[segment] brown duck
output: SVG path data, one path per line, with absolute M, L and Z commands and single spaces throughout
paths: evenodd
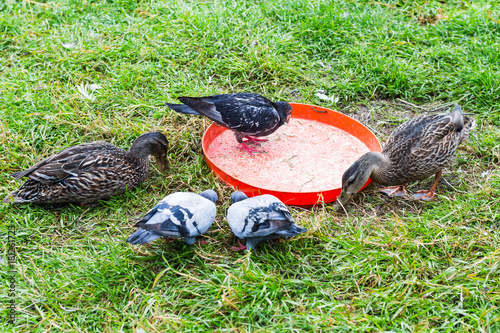
M 412 119 L 400 125 L 390 136 L 381 153 L 375 152 L 369 152 L 360 157 L 354 164 L 345 171 L 342 178 L 342 191 L 337 201 L 344 205 L 352 195 L 357 193 L 370 177 L 372 181 L 385 185 L 391 186 L 380 190 L 391 196 L 402 196 L 406 195 L 405 187 L 407 183 L 428 178 L 435 174 L 435 180 L 430 190 L 415 191 L 414 195 L 417 199 L 432 200 L 435 194 L 435 190 L 443 168 L 452 158 L 457 148 L 469 135 L 470 130 L 474 127 L 475 121 L 462 113 L 460 105 L 456 105 L 451 113 L 420 116 Z
M 97 141 L 80 144 L 66 149 L 41 161 L 26 171 L 17 172 L 11 175 L 17 179 L 28 177 L 27 181 L 17 190 L 5 197 L 3 201 L 13 203 L 25 203 L 30 202 L 43 204 L 60 203 L 73 203 L 86 204 L 122 193 L 127 189 L 131 189 L 144 182 L 149 173 L 149 155 L 153 155 L 162 170 L 167 169 L 169 165 L 166 155 L 169 143 L 165 135 L 159 132 L 144 133 L 136 139 L 128 152 L 107 142 Z

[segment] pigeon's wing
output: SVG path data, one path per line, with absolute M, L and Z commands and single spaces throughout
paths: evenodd
M 160 224 L 145 224 L 141 226 L 141 229 L 154 232 L 161 236 L 174 237 L 189 237 L 189 232 L 184 228 L 182 226 L 176 225 L 174 221 L 170 219 L 166 219 Z
M 308 232 L 306 231 L 308 230 L 293 223 L 292 224 L 288 229 L 278 231 L 274 234 L 281 236 L 286 237 L 292 237 L 301 233 Z
M 193 214 L 187 208 L 180 205 L 172 205 L 164 201 L 162 201 L 147 213 L 141 221 L 139 221 L 137 225 L 144 230 L 151 231 L 163 236 L 174 237 L 188 237 L 194 233 L 189 230 L 187 223 L 193 218 Z
M 241 93 L 239 94 L 231 94 L 211 96 L 199 98 L 181 98 L 180 100 L 217 123 L 222 126 L 224 126 L 236 131 L 246 133 L 257 133 L 265 131 L 276 126 L 279 121 L 280 117 L 272 102 L 263 96 L 252 93 Z
M 158 209 L 161 204 L 162 203 L 159 203 L 146 213 L 142 219 L 137 222 L 134 226 L 137 227 L 141 227 L 149 221 L 158 211 Z
M 183 104 L 179 104 L 165 103 L 166 106 L 175 111 L 181 113 L 186 114 L 201 115 L 200 113 L 188 106 Z
M 95 142 L 86 143 L 71 147 L 64 150 L 41 161 L 26 171 L 18 172 L 11 175 L 17 179 L 24 177 L 29 177 L 29 178 L 42 183 L 53 183 L 61 181 L 71 176 L 78 176 L 80 173 L 90 169 L 101 168 L 119 168 L 123 163 L 123 159 L 116 159 L 115 154 L 110 154 L 111 151 L 124 153 L 123 150 L 109 143 L 99 141 Z
M 228 124 L 231 129 L 244 133 L 257 133 L 265 131 L 276 126 L 280 119 L 278 112 L 272 102 L 261 95 L 248 93 L 233 94 L 230 99 L 225 98 L 215 102 L 216 108 L 221 114 L 224 122 Z
M 245 220 L 245 224 L 242 233 L 244 236 L 255 237 L 260 237 L 272 234 L 279 231 L 289 228 L 292 224 L 293 220 L 286 206 L 280 202 L 274 202 L 267 206 L 257 207 L 250 209 L 248 214 Z
M 201 229 L 208 229 L 210 225 L 199 226 L 195 218 L 194 212 L 197 208 L 204 209 L 204 205 L 197 205 L 197 196 L 193 197 L 194 193 L 181 193 L 177 192 L 168 196 L 146 213 L 145 215 L 135 226 L 140 228 L 136 232 L 127 238 L 127 242 L 134 244 L 141 244 L 148 243 L 163 236 L 170 237 L 182 237 L 187 244 L 193 244 L 195 241 L 195 236 L 202 234 Z M 207 217 L 212 219 L 211 223 L 215 217 L 215 204 L 209 201 L 213 206 L 213 212 L 209 212 Z
M 143 244 L 151 242 L 161 237 L 162 236 L 152 231 L 148 231 L 141 228 L 137 229 L 133 234 L 128 237 L 127 237 L 126 241 L 132 244 Z
M 252 230 L 251 228 L 251 233 L 247 233 L 247 237 L 261 237 L 277 233 L 277 232 L 285 230 L 289 228 L 293 224 L 287 220 L 282 220 L 262 219 L 253 225 Z
M 284 205 L 281 201 L 277 201 L 272 203 L 271 206 L 275 212 L 285 217 L 288 221 L 293 222 L 295 222 L 294 221 L 288 209 L 285 204 Z
M 204 100 L 204 98 L 186 97 L 180 97 L 179 100 L 184 104 L 190 108 L 195 110 L 199 114 L 203 115 L 220 125 L 225 127 L 229 127 L 229 125 L 223 121 L 222 116 L 220 112 L 213 103 Z

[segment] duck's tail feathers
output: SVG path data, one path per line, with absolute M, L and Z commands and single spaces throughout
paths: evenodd
M 464 119 L 465 125 L 465 127 L 468 127 L 470 131 L 471 130 L 477 126 L 477 123 L 475 119 L 473 118 L 467 117 Z
M 10 174 L 10 177 L 16 178 L 14 179 L 17 180 L 28 175 L 29 174 L 33 171 L 33 168 L 30 168 L 30 169 L 22 171 L 17 172 Z
M 6 195 L 3 199 L 3 202 L 6 203 L 16 204 L 21 203 L 27 203 L 33 201 L 31 200 L 26 200 L 16 196 L 16 192 Z
M 139 229 L 126 239 L 126 241 L 132 244 L 142 244 L 149 243 L 161 237 L 162 236 L 154 232 L 145 230 L 143 229 Z
M 462 131 L 464 128 L 466 133 L 467 132 L 463 137 L 467 137 L 469 131 L 476 127 L 476 120 L 473 118 L 467 116 L 473 116 L 476 114 L 472 113 L 464 113 L 460 104 L 455 104 L 451 114 L 451 118 L 452 122 L 455 122 L 457 126 L 457 131 Z M 458 113 L 453 113 L 456 112 Z
M 166 106 L 171 109 L 177 112 L 185 114 L 201 115 L 200 113 L 188 106 L 183 104 L 177 104 L 165 103 Z
M 10 194 L 6 195 L 3 199 L 3 202 L 6 203 L 13 203 L 15 199 L 12 194 Z
M 460 104 L 455 104 L 454 109 L 453 107 L 452 112 L 458 111 L 462 112 L 462 108 Z
M 471 130 L 475 128 L 476 126 L 476 121 L 474 118 L 468 117 L 464 117 L 464 126 L 459 140 L 459 144 L 461 144 L 469 138 Z

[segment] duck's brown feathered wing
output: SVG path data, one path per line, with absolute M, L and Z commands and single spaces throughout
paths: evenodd
M 450 160 L 454 154 L 458 146 L 468 135 L 472 123 L 470 119 L 464 116 L 458 110 L 447 114 L 427 115 L 414 118 L 402 124 L 392 133 L 384 147 L 383 154 L 388 157 L 394 167 L 389 171 L 392 175 L 402 180 L 401 183 L 424 179 L 441 170 Z
M 135 185 L 134 178 L 138 174 L 126 158 L 126 152 L 120 148 L 105 142 L 98 141 L 82 144 L 68 148 L 39 162 L 28 170 L 11 174 L 17 179 L 24 177 L 30 178 L 12 195 L 14 202 L 27 202 L 27 201 L 44 203 L 75 202 L 83 203 L 93 201 L 111 196 Z
M 83 171 L 95 168 L 109 168 L 120 167 L 123 163 L 122 159 L 115 157 L 121 157 L 125 155 L 125 151 L 109 143 L 101 141 L 95 141 L 70 147 L 39 162 L 30 169 L 12 174 L 11 176 L 17 179 L 25 177 L 44 183 L 52 183 L 61 181 L 70 176 L 76 176 Z

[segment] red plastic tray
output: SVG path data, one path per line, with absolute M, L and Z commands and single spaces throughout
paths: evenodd
M 244 192 L 249 196 L 254 196 L 264 194 L 271 194 L 277 197 L 285 203 L 290 205 L 305 206 L 311 206 L 319 202 L 330 202 L 335 201 L 341 191 L 340 186 L 336 188 L 323 189 L 304 191 L 298 189 L 282 190 L 277 190 L 263 186 L 254 184 L 250 181 L 244 182 L 228 174 L 228 172 L 224 171 L 225 167 L 214 158 L 210 158 L 211 154 L 211 144 L 228 129 L 214 124 L 212 124 L 206 131 L 202 139 L 202 146 L 207 163 L 212 171 L 217 175 L 219 179 L 233 188 Z M 332 131 L 339 129 L 345 131 L 347 135 L 353 136 L 361 141 L 366 147 L 366 151 L 381 151 L 381 147 L 380 143 L 373 133 L 366 127 L 359 122 L 345 115 L 335 111 L 318 106 L 294 103 L 290 103 L 293 109 L 291 118 L 299 120 L 304 118 L 305 122 L 313 121 L 335 127 Z M 234 156 L 229 155 L 229 158 L 237 159 L 239 151 L 236 147 L 237 143 L 231 131 L 232 141 L 228 141 L 228 145 L 234 146 L 235 152 Z M 235 166 L 243 172 L 248 165 L 237 160 L 231 165 Z M 348 165 L 344 166 L 342 170 L 335 170 L 335 177 L 340 177 L 336 182 L 340 183 L 341 177 L 344 171 L 348 168 L 351 163 Z M 329 153 L 334 154 L 341 154 L 333 144 Z M 300 150 L 294 151 L 296 157 L 303 150 L 303 146 Z M 314 160 L 306 166 L 307 168 L 314 167 Z M 279 175 L 270 175 L 275 179 L 279 179 Z M 320 157 L 325 158 L 324 151 Z M 367 186 L 371 181 L 369 180 L 363 188 Z M 278 133 L 282 128 L 274 133 Z M 353 158 L 353 162 L 358 158 Z

